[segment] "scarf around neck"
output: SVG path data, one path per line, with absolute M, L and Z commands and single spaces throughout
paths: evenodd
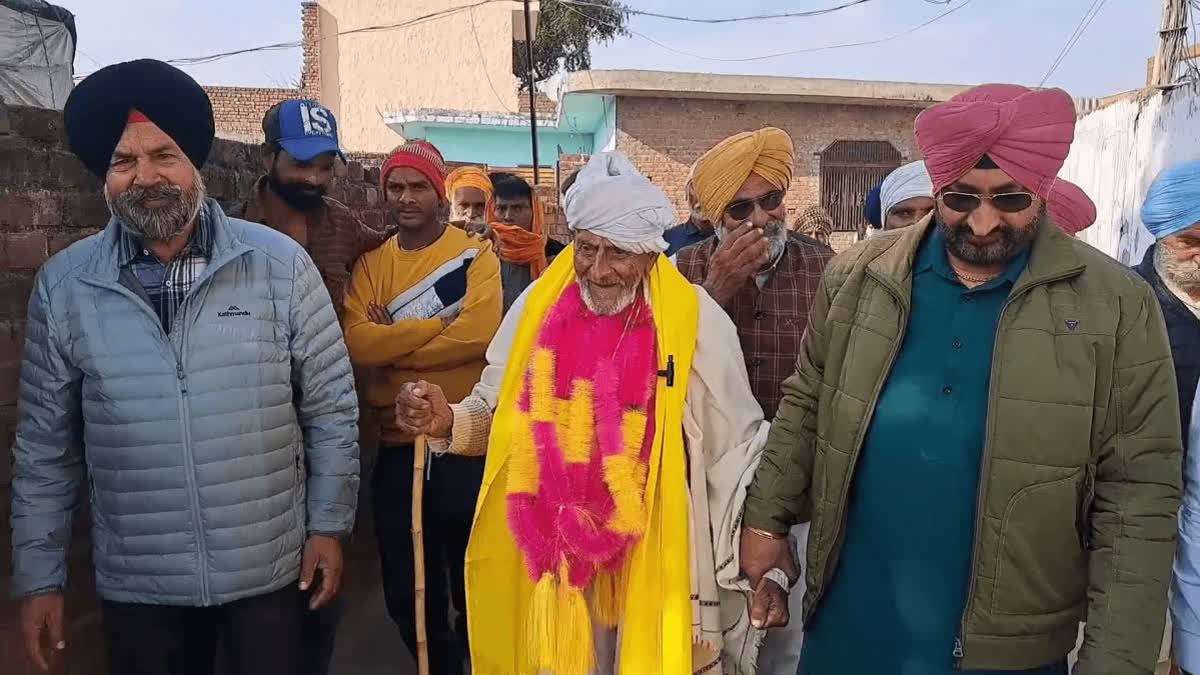
M 632 372 L 655 371 L 643 404 L 641 387 L 592 379 L 596 388 L 615 387 L 619 397 L 645 407 L 645 422 L 621 405 L 605 407 L 594 397 L 591 408 L 597 442 L 580 442 L 589 420 L 584 396 L 573 396 L 574 414 L 558 415 L 544 409 L 547 401 L 562 400 L 568 371 L 577 382 L 607 370 L 590 338 L 602 332 L 612 339 L 612 327 L 582 336 L 554 337 L 561 330 L 579 331 L 573 320 L 553 326 L 576 309 L 573 247 L 566 248 L 529 292 L 514 334 L 491 429 L 486 467 L 466 558 L 467 609 L 473 668 L 481 675 L 551 671 L 559 675 L 587 674 L 594 662 L 594 642 L 585 589 L 592 593 L 595 612 L 615 621 L 621 631 L 616 664 L 621 673 L 691 674 L 695 641 L 691 602 L 690 521 L 686 455 L 682 431 L 687 389 L 698 329 L 699 301 L 695 290 L 663 255 L 648 274 L 649 303 L 638 301 L 637 319 L 612 354 L 630 354 Z M 559 512 L 535 503 L 553 498 L 570 503 L 569 525 L 583 528 L 589 545 L 576 547 L 543 517 Z M 622 456 L 625 470 L 608 473 L 604 457 Z M 564 339 L 573 353 L 553 354 L 543 347 Z M 570 420 L 564 434 L 558 422 L 528 423 L 532 417 Z M 558 356 L 566 369 L 546 378 L 556 363 L 546 355 Z M 553 470 L 572 477 L 562 484 L 549 479 Z M 562 402 L 553 402 L 557 413 L 572 413 Z M 628 342 L 654 345 L 654 349 L 625 347 Z M 601 418 L 621 413 L 621 425 Z M 583 457 L 587 450 L 587 464 L 559 460 Z M 549 441 L 566 435 L 557 452 Z M 568 489 L 573 480 L 591 489 Z M 622 440 L 610 437 L 619 426 Z

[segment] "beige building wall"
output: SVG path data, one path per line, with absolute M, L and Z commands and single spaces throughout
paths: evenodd
M 337 35 L 362 28 L 397 24 L 448 9 L 473 5 L 478 0 L 319 0 L 321 43 L 321 101 L 335 112 L 340 123 L 343 147 L 354 152 L 388 152 L 400 142 L 400 137 L 383 123 L 383 115 L 405 109 L 430 108 L 491 112 L 517 111 L 517 80 L 511 72 L 513 30 L 512 10 L 520 4 L 494 3 L 398 28 Z

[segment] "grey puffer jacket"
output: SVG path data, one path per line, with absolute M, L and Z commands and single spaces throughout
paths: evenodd
M 290 238 L 262 226 L 226 217 L 214 200 L 204 206 L 213 241 L 210 262 L 184 302 L 168 336 L 136 283 L 123 282 L 118 266 L 121 232 L 118 222 L 54 256 L 40 271 L 31 299 L 20 385 L 12 500 L 13 592 L 17 597 L 64 586 L 70 525 L 84 477 L 90 480 L 96 581 L 101 597 L 117 602 L 188 606 L 217 605 L 276 590 L 298 579 L 302 548 L 308 534 L 344 535 L 353 528 L 358 488 L 357 402 L 350 363 L 326 288 L 308 254 Z

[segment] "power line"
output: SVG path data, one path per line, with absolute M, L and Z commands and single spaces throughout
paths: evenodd
M 487 81 L 491 90 L 501 107 L 507 112 L 511 114 L 516 114 L 506 104 L 496 88 L 490 75 L 480 39 L 478 35 L 475 21 L 474 8 L 470 10 L 470 23 L 473 36 L 476 44 L 481 66 Z
M 823 9 L 725 18 L 699 18 L 658 13 L 618 6 L 609 5 L 587 0 L 556 0 L 561 4 L 604 9 L 621 12 L 626 14 L 678 21 L 708 24 L 718 24 L 818 16 L 831 13 L 868 2 L 873 0 L 853 0 L 837 6 Z M 948 2 L 934 4 L 948 4 Z
M 333 35 L 320 37 L 322 41 L 330 38 L 361 33 L 389 31 L 412 26 L 471 10 L 486 5 L 507 0 L 479 0 L 473 4 L 454 7 L 427 14 L 397 23 L 371 26 L 342 31 Z M 299 48 L 304 44 L 301 40 L 282 42 L 196 57 L 186 57 L 167 60 L 166 63 L 179 66 L 203 65 L 227 58 L 251 53 L 276 51 Z M 77 75 L 75 79 L 84 79 L 92 73 Z
M 1040 82 L 1039 87 L 1044 86 L 1049 79 L 1064 61 L 1066 57 L 1081 38 L 1104 5 L 1108 0 L 1094 0 L 1064 45 Z
M 972 4 L 976 0 L 964 0 L 962 3 L 940 14 L 925 22 L 904 31 L 877 39 L 867 41 L 820 46 L 751 57 L 733 58 L 712 57 L 674 48 L 640 32 L 630 29 L 586 15 L 571 6 L 572 3 L 563 3 L 563 6 L 585 18 L 607 26 L 626 30 L 631 34 L 648 41 L 668 51 L 681 55 L 709 61 L 734 63 L 759 61 L 807 53 L 846 48 L 882 44 L 912 34 Z

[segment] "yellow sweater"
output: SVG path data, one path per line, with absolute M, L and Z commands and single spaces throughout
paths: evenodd
M 381 424 L 381 442 L 385 444 L 408 443 L 413 440 L 394 426 L 394 400 L 402 384 L 423 380 L 439 385 L 450 402 L 457 402 L 470 394 L 486 364 L 485 351 L 501 323 L 502 297 L 499 261 L 489 242 L 474 239 L 458 228 L 448 226 L 442 236 L 431 245 L 417 251 L 402 251 L 394 235 L 380 247 L 363 255 L 355 265 L 347 292 L 342 324 L 351 360 L 356 365 L 374 369 L 367 386 L 366 406 L 373 408 Z M 375 324 L 367 316 L 367 306 L 373 301 L 389 309 L 395 322 L 390 325 Z M 466 293 L 457 304 L 455 286 L 460 287 L 465 263 Z M 454 317 L 444 325 L 443 316 Z

